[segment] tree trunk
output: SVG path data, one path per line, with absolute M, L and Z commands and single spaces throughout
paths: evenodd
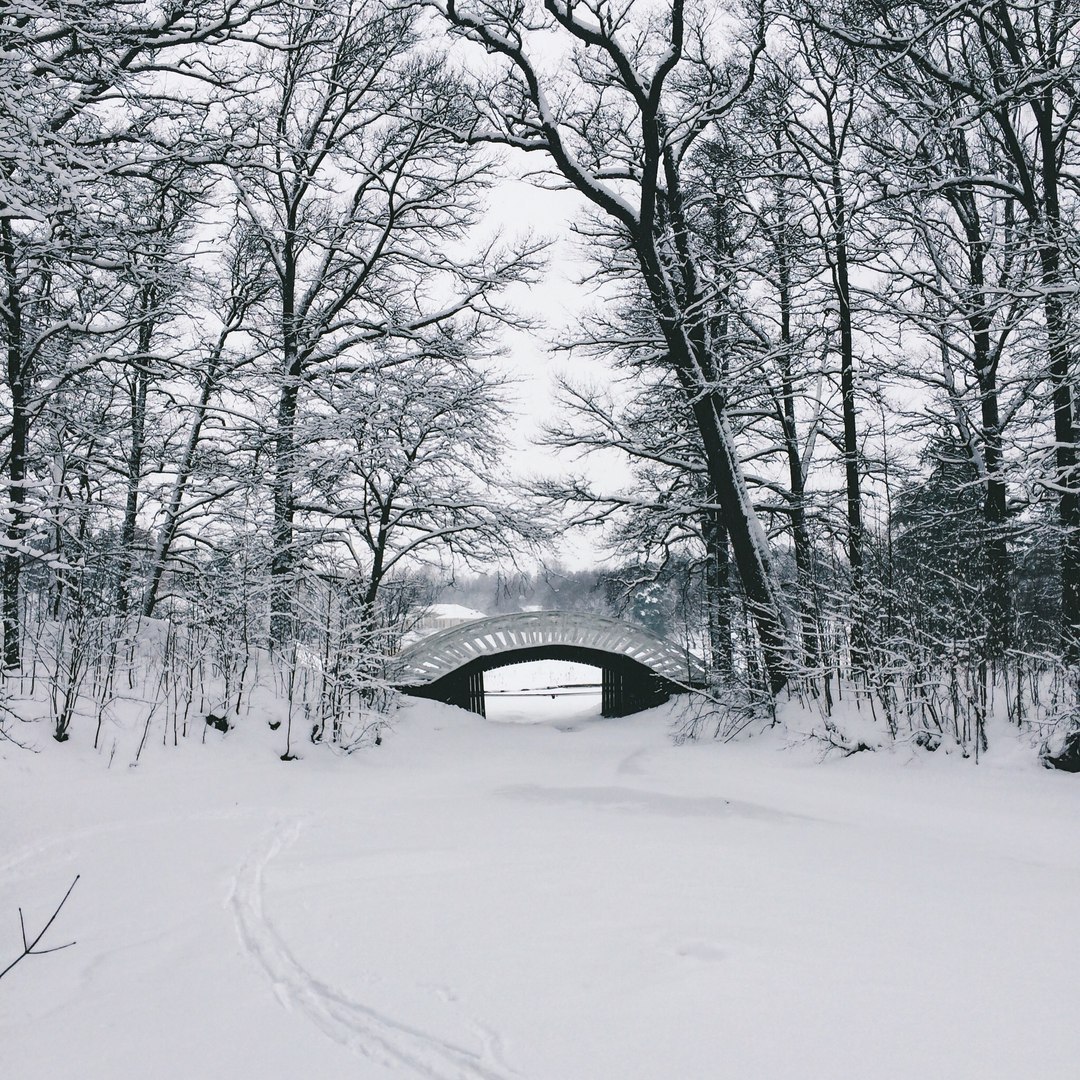
M 790 659 L 787 644 L 787 633 L 769 566 L 767 541 L 752 505 L 741 471 L 728 426 L 714 394 L 700 394 L 692 408 L 703 440 L 710 481 L 715 489 L 750 612 L 754 618 L 762 648 L 769 685 L 774 696 L 782 690 L 789 676 Z
M 295 474 L 295 431 L 302 367 L 297 336 L 295 296 L 297 273 L 295 246 L 295 215 L 290 215 L 282 255 L 283 272 L 281 277 L 282 383 L 279 390 L 272 484 L 273 503 L 270 599 L 270 640 L 272 646 L 282 646 L 294 636 L 293 588 L 295 572 L 294 528 L 295 508 L 293 478 Z
M 986 528 L 987 587 L 986 592 L 986 613 L 988 624 L 988 655 L 999 660 L 1008 648 L 1011 636 L 1012 604 L 1008 542 L 1006 530 L 1007 492 L 1003 469 L 1003 453 L 996 364 L 991 356 L 990 323 L 986 310 L 981 247 L 975 247 L 972 258 L 973 310 L 970 322 L 973 333 L 973 354 L 979 389 L 981 435 L 986 476 L 983 503 L 983 515 Z
M 137 559 L 134 551 L 145 445 L 146 411 L 149 377 L 145 365 L 151 342 L 153 326 L 146 311 L 139 328 L 138 341 L 138 357 L 129 385 L 130 412 L 130 444 L 127 463 L 126 496 L 120 541 L 121 551 L 121 576 L 117 583 L 116 598 L 117 614 L 121 620 L 126 616 L 137 571 Z
M 298 388 L 297 380 L 287 377 L 279 393 L 274 469 L 272 484 L 273 503 L 270 603 L 270 633 L 272 646 L 282 646 L 292 639 L 294 629 L 293 584 L 295 567 L 294 536 L 294 500 L 293 481 L 295 446 L 295 421 L 297 413 Z
M 164 572 L 180 523 L 183 501 L 193 469 L 196 452 L 207 413 L 209 401 L 216 386 L 217 372 L 217 360 L 220 355 L 221 342 L 216 355 L 204 378 L 190 431 L 177 467 L 177 472 L 164 513 L 164 520 L 156 542 L 147 586 L 142 599 L 141 613 L 144 618 L 151 618 L 156 606 Z
M 1041 269 L 1049 365 L 1052 386 L 1061 544 L 1060 560 L 1062 643 L 1065 659 L 1072 664 L 1080 661 L 1080 477 L 1077 470 L 1076 418 L 1070 359 L 1070 329 L 1062 298 L 1060 197 L 1052 90 L 1048 88 L 1036 113 L 1039 129 L 1045 214 L 1039 252 Z
M 727 531 L 722 514 L 715 504 L 715 493 L 709 493 L 713 504 L 706 507 L 702 516 L 702 531 L 705 550 L 705 602 L 712 667 L 725 679 L 730 679 L 733 673 L 733 657 L 729 544 Z
M 25 510 L 27 461 L 30 420 L 24 356 L 25 344 L 14 237 L 10 219 L 0 219 L 0 252 L 5 280 L 5 309 L 4 314 L 8 387 L 11 399 L 11 436 L 8 463 L 8 522 L 2 568 L 3 669 L 18 670 L 21 660 L 21 549 L 25 542 L 26 514 Z
M 596 131 L 601 133 L 590 146 L 590 155 L 602 161 L 608 152 L 609 133 L 602 131 L 606 123 L 631 145 L 640 137 L 640 172 L 626 188 L 636 187 L 639 197 L 629 200 L 609 186 L 602 167 L 589 168 L 568 148 L 564 126 L 551 110 L 549 95 L 518 33 L 524 14 L 514 7 L 509 15 L 509 32 L 483 7 L 477 13 L 460 11 L 452 0 L 441 9 L 446 18 L 480 40 L 490 52 L 504 55 L 521 75 L 520 90 L 536 109 L 537 125 L 530 149 L 544 149 L 566 180 L 624 230 L 648 294 L 666 349 L 667 358 L 694 415 L 701 438 L 709 481 L 729 532 L 731 548 L 749 608 L 755 619 L 771 691 L 778 694 L 789 678 L 790 660 L 782 604 L 772 576 L 768 542 L 750 500 L 725 413 L 722 372 L 716 362 L 716 342 L 710 339 L 710 316 L 716 297 L 699 279 L 699 265 L 682 199 L 678 139 L 671 138 L 664 106 L 664 85 L 683 55 L 687 31 L 683 4 L 674 4 L 664 58 L 646 73 L 635 69 L 639 58 L 625 50 L 603 15 L 599 28 L 571 4 L 545 3 L 545 11 L 580 44 L 600 47 L 614 61 L 618 74 L 614 87 L 626 92 L 615 110 L 598 103 Z M 508 123 L 515 143 L 519 138 L 518 102 Z M 505 102 L 496 99 L 488 104 L 499 113 Z
M 675 166 L 670 161 L 664 172 L 668 186 L 659 209 L 643 197 L 643 207 L 652 207 L 649 214 L 644 215 L 634 238 L 637 255 L 671 363 L 692 410 L 702 442 L 710 489 L 714 491 L 728 532 L 731 549 L 750 613 L 756 624 L 770 691 L 776 696 L 787 684 L 791 664 L 783 609 L 773 577 L 768 542 L 749 495 L 726 416 L 722 389 L 724 381 L 709 332 L 709 302 L 704 294 L 690 243 Z M 674 242 L 676 259 L 661 253 L 663 231 L 667 231 Z M 667 227 L 658 235 L 652 231 L 662 223 Z
M 837 299 L 840 342 L 842 418 L 843 424 L 843 455 L 845 474 L 847 517 L 847 550 L 852 592 L 852 656 L 855 667 L 861 666 L 866 644 L 864 618 L 862 607 L 864 588 L 863 542 L 860 470 L 854 384 L 854 352 L 848 252 L 847 211 L 838 159 L 834 158 L 831 169 L 833 204 L 832 221 L 834 233 L 832 275 Z
M 778 261 L 781 351 L 779 363 L 782 383 L 782 401 L 779 415 L 788 467 L 790 499 L 790 515 L 797 574 L 797 601 L 804 661 L 807 667 L 816 667 L 818 656 L 816 599 L 814 586 L 812 546 L 806 517 L 804 472 L 797 427 L 794 383 L 791 367 L 793 344 L 791 320 L 792 314 L 791 266 L 786 245 L 787 228 L 786 201 L 782 189 L 778 194 L 778 204 L 783 208 L 774 240 Z

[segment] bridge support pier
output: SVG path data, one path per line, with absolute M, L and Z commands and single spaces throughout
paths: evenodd
M 602 704 L 601 712 L 604 717 L 625 716 L 661 704 L 669 699 L 671 691 L 666 680 L 650 672 L 617 667 L 604 666 L 602 670 Z
M 465 669 L 451 674 L 427 686 L 407 688 L 407 692 L 414 696 L 430 698 L 474 712 L 486 717 L 484 674 L 483 670 L 469 670 Z

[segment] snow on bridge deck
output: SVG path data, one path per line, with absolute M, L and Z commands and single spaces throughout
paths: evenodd
M 565 647 L 630 658 L 677 685 L 699 686 L 705 683 L 705 670 L 701 660 L 687 650 L 624 621 L 592 613 L 557 611 L 538 611 L 495 616 L 464 623 L 427 637 L 406 649 L 399 656 L 401 685 L 417 686 L 431 683 L 476 660 L 524 650 Z

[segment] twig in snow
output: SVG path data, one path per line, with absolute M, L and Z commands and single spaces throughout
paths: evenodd
M 63 945 L 39 949 L 37 947 L 59 914 L 72 892 L 81 875 L 76 875 L 64 896 L 42 929 L 32 941 L 28 942 L 26 928 L 22 908 L 18 908 L 23 947 L 23 951 L 0 972 L 0 980 L 6 975 L 21 961 L 29 956 L 39 956 L 65 949 L 74 945 L 75 941 L 70 942 Z

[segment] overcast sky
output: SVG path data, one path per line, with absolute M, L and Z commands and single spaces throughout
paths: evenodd
M 630 474 L 624 462 L 609 454 L 594 454 L 586 461 L 535 444 L 543 426 L 556 412 L 555 377 L 562 373 L 593 381 L 604 381 L 607 369 L 601 362 L 555 348 L 558 342 L 574 332 L 586 314 L 604 302 L 594 283 L 580 284 L 590 268 L 579 237 L 571 233 L 570 222 L 588 212 L 585 201 L 574 192 L 547 190 L 526 178 L 508 179 L 489 192 L 489 212 L 482 230 L 501 233 L 506 240 L 529 231 L 554 241 L 541 279 L 535 286 L 516 288 L 510 293 L 517 308 L 539 323 L 537 332 L 506 331 L 507 354 L 498 365 L 517 381 L 512 395 L 521 420 L 510 433 L 512 467 L 525 476 L 566 471 L 583 472 L 605 487 L 620 487 L 629 482 Z M 561 560 L 572 566 L 593 564 L 599 555 L 598 535 L 567 538 Z M 541 165 L 539 157 L 524 162 L 512 157 L 507 160 L 508 170 Z

